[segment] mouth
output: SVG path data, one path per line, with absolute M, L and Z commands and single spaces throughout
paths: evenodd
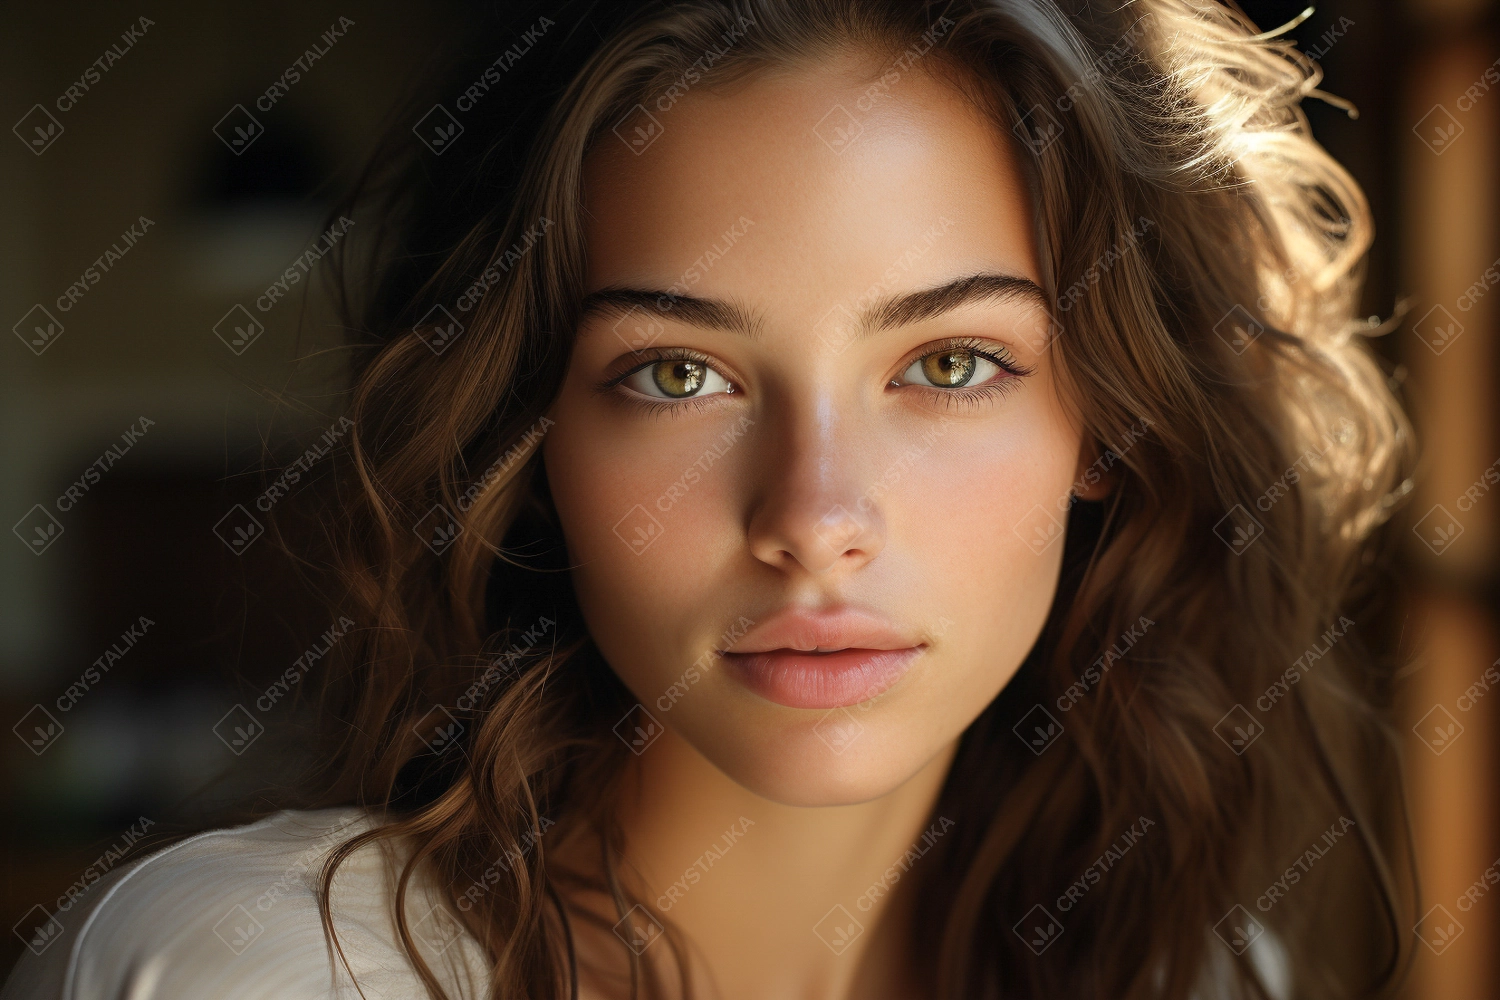
M 846 648 L 824 651 L 779 648 L 758 652 L 724 654 L 723 659 L 729 673 L 753 691 L 768 700 L 792 708 L 828 709 L 848 706 L 869 700 L 886 691 L 900 679 L 926 648 L 924 644 L 899 649 Z

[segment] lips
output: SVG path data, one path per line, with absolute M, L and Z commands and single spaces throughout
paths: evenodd
M 723 658 L 729 674 L 766 699 L 793 708 L 831 708 L 847 706 L 876 697 L 899 680 L 927 646 L 919 638 L 877 614 L 849 606 L 824 612 L 793 607 L 781 610 L 751 629 Z

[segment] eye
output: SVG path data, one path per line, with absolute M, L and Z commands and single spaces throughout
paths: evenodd
M 724 392 L 735 392 L 733 384 L 712 368 L 700 361 L 685 359 L 666 359 L 648 364 L 625 377 L 620 384 L 642 395 L 658 399 L 684 399 Z
M 964 347 L 950 347 L 916 358 L 900 377 L 900 384 L 914 384 L 942 388 L 958 388 L 985 383 L 1001 370 L 1000 365 L 975 349 Z

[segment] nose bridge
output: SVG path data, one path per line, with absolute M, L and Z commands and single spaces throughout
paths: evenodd
M 822 573 L 842 565 L 856 568 L 872 559 L 883 546 L 883 523 L 876 505 L 865 499 L 869 442 L 861 439 L 870 426 L 824 388 L 809 396 L 780 400 L 772 434 L 767 435 L 763 478 L 749 522 L 750 545 L 758 559 L 787 570 L 798 566 L 811 573 Z

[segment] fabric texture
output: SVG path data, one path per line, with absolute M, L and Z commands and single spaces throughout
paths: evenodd
M 41 928 L 0 992 L 0 1000 L 321 1000 L 363 996 L 373 1000 L 415 1000 L 428 994 L 400 946 L 391 902 L 395 889 L 386 853 L 376 846 L 364 847 L 345 862 L 332 885 L 334 928 L 359 990 L 326 940 L 315 892 L 323 861 L 333 846 L 370 827 L 370 816 L 357 808 L 279 812 L 251 825 L 199 834 L 119 869 L 94 884 L 49 927 Z M 406 907 L 408 922 L 423 957 L 453 997 L 483 997 L 489 974 L 480 945 L 440 908 L 431 886 L 413 878 Z

